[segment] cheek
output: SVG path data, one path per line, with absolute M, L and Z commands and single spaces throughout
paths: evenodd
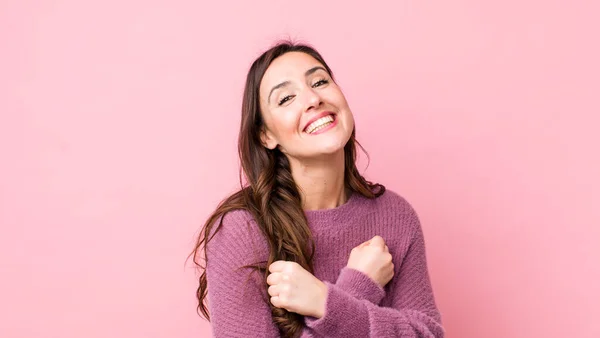
M 273 116 L 271 120 L 272 124 L 272 129 L 277 135 L 280 139 L 284 139 L 294 135 L 297 133 L 298 125 L 299 122 L 296 114 L 287 113 L 283 112 L 277 116 Z
M 354 121 L 353 114 L 345 98 L 341 92 L 340 92 L 339 96 L 337 96 L 336 106 L 342 111 L 344 112 L 344 119 L 347 126 L 351 129 L 354 127 Z
M 347 121 L 348 129 L 350 130 L 354 129 L 354 119 L 352 114 L 349 109 L 348 112 Z
M 336 106 L 338 109 L 348 111 L 349 114 L 350 112 L 349 108 L 345 97 L 339 88 L 334 88 L 336 89 L 332 90 L 326 98 L 329 102 Z

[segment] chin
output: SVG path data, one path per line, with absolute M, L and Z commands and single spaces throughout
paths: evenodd
M 347 142 L 343 142 L 339 141 L 341 142 L 331 143 L 333 144 L 322 145 L 318 151 L 318 153 L 323 154 L 334 154 L 338 152 L 339 151 L 343 151 L 345 146 Z

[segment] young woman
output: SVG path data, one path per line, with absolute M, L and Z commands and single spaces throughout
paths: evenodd
M 428 275 L 423 234 L 417 214 L 405 199 L 381 185 L 368 182 L 359 173 L 356 166 L 356 141 L 353 115 L 340 88 L 334 80 L 332 72 L 319 53 L 309 46 L 284 42 L 268 50 L 253 63 L 249 71 L 244 92 L 239 140 L 239 154 L 246 182 L 242 188 L 222 202 L 203 227 L 192 255 L 202 272 L 197 293 L 200 312 L 211 321 L 214 337 L 443 337 L 444 333 Z M 202 249 L 206 260 L 205 267 L 197 261 Z

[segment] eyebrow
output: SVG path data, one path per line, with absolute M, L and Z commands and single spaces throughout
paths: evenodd
M 290 81 L 285 81 L 283 82 L 278 84 L 272 88 L 269 94 L 268 98 L 268 102 L 270 102 L 270 98 L 272 93 L 276 90 L 280 88 L 284 87 L 290 84 Z M 312 68 L 311 68 L 305 72 L 305 77 L 307 77 L 319 70 L 322 70 L 328 73 L 326 69 L 324 67 L 320 66 L 316 66 Z

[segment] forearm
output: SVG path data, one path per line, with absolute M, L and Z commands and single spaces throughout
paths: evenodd
M 436 308 L 425 311 L 414 309 L 397 309 L 377 306 L 365 299 L 359 300 L 332 284 L 327 284 L 328 290 L 325 313 L 322 318 L 306 317 L 306 326 L 318 334 L 329 337 L 413 337 L 441 338 L 445 335 L 441 323 L 434 319 L 435 315 L 431 316 L 425 312 L 437 312 Z

